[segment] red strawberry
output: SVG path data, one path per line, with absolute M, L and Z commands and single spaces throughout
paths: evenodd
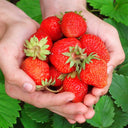
M 66 74 L 63 74 L 59 71 L 53 66 L 50 66 L 50 78 L 52 78 L 52 80 L 55 80 L 55 84 L 52 86 L 61 86 L 63 82 L 65 75 Z
M 55 42 L 51 50 L 51 53 L 49 57 L 50 61 L 55 67 L 57 70 L 63 73 L 69 73 L 75 70 L 76 68 L 75 69 L 75 64 L 77 60 L 75 60 L 77 52 L 77 49 L 73 47 L 77 46 L 80 47 L 81 47 L 81 43 L 75 38 L 65 38 L 60 40 L 56 42 Z
M 47 55 L 51 54 L 50 53 L 51 48 L 53 44 L 51 39 L 48 34 L 45 33 L 41 31 L 38 31 L 32 35 L 29 40 L 27 40 L 24 46 L 27 48 L 23 50 L 25 51 L 24 52 L 26 53 L 26 56 L 29 56 L 34 58 L 35 60 L 36 57 L 40 59 L 41 60 L 45 60 L 47 59 Z
M 68 91 L 74 93 L 75 95 L 75 100 L 74 98 L 73 102 L 82 102 L 83 101 L 86 94 L 87 94 L 88 88 L 87 84 L 86 84 L 83 82 L 76 76 L 73 78 L 71 76 L 67 76 L 64 80 L 63 85 L 63 89 L 64 91 Z
M 21 65 L 21 69 L 25 71 L 23 72 L 25 72 L 35 81 L 36 85 L 42 85 L 42 82 L 40 81 L 44 80 L 49 79 L 49 75 L 50 77 L 49 72 L 49 65 L 45 62 L 38 59 L 34 59 L 31 57 L 29 57 L 23 61 Z
M 55 16 L 50 16 L 52 17 L 49 17 L 43 20 L 39 29 L 40 30 L 46 33 L 50 36 L 53 41 L 59 40 L 62 36 L 63 35 L 61 29 L 60 23 L 60 19 Z
M 81 74 L 80 72 L 80 77 L 82 81 L 86 84 L 94 86 L 98 88 L 102 88 L 106 86 L 107 84 L 107 64 L 104 60 L 100 59 L 101 60 L 94 59 L 93 58 L 89 64 L 85 64 L 85 69 L 82 69 Z
M 62 31 L 65 36 L 68 37 L 79 37 L 85 33 L 87 28 L 86 22 L 85 22 L 84 18 L 80 15 L 74 12 L 67 12 L 69 13 L 65 13 L 62 19 L 61 26 Z
M 97 54 L 100 58 L 105 60 L 107 63 L 110 59 L 110 56 L 108 51 L 105 46 L 104 42 L 97 36 L 90 34 L 85 34 L 81 37 L 80 41 L 82 45 L 82 49 L 83 47 L 85 49 L 85 53 L 87 53 L 87 55 L 88 55 L 93 52 L 96 53 L 97 53 Z

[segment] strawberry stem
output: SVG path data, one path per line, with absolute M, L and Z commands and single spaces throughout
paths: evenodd
M 62 86 L 58 89 L 57 90 L 53 90 L 49 88 L 46 86 L 45 89 L 50 92 L 56 93 L 60 92 L 63 88 L 63 86 Z

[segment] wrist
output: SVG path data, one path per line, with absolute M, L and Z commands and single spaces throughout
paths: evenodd
M 60 14 L 60 12 L 73 11 L 77 11 L 86 10 L 86 1 L 84 0 L 53 0 L 55 1 L 51 0 L 40 0 L 42 14 L 44 19 L 45 17 L 46 19 L 46 17 Z

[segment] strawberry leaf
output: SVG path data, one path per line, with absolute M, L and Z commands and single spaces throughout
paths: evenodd
M 121 107 L 124 112 L 128 112 L 128 98 L 127 100 L 128 94 L 128 76 L 119 75 L 115 73 L 113 76 L 112 85 L 111 83 L 110 89 L 109 91 L 112 96 L 115 100 L 115 103 L 119 106 Z
M 88 123 L 95 127 L 102 128 L 108 127 L 111 126 L 114 120 L 113 121 L 114 113 L 114 107 L 112 99 L 108 96 L 102 96 L 101 98 L 95 106 L 94 109 L 95 107 L 95 114 L 93 118 L 89 120 L 87 120 Z
M 38 123 L 41 123 L 48 122 L 50 117 L 51 113 L 49 110 L 42 108 L 43 109 L 37 108 L 29 104 L 26 104 L 24 105 L 25 111 L 27 115 L 28 116 L 33 120 Z
M 116 109 L 115 110 L 114 123 L 108 128 L 124 128 L 127 124 L 128 126 L 128 113 L 123 112 L 120 108 L 115 107 Z
M 19 112 L 21 109 L 19 103 L 19 101 L 12 98 L 7 95 L 5 91 L 4 84 L 0 83 L 0 128 L 6 128 L 13 127 L 13 124 L 16 124 L 17 120 L 17 117 L 19 117 Z
M 26 113 L 24 109 L 21 111 L 21 116 L 20 121 L 21 119 L 22 124 L 24 127 L 25 128 L 41 128 L 42 127 L 43 128 L 43 125 L 41 123 L 37 123 L 29 117 Z
M 19 0 L 21 1 L 17 2 L 17 6 L 21 9 L 29 16 L 33 19 L 37 21 L 39 23 L 41 23 L 42 20 L 42 16 L 40 6 L 39 0 Z
M 128 76 L 128 69 L 127 71 L 128 67 L 128 63 L 126 64 L 121 66 L 119 70 L 118 69 L 117 73 L 120 74 Z
M 100 14 L 102 14 L 106 16 L 110 16 L 108 17 L 113 18 L 118 22 L 120 22 L 126 25 L 128 25 L 128 21 L 127 23 L 128 17 L 128 0 L 122 0 L 124 1 L 120 0 L 116 0 L 116 2 L 113 1 L 115 0 L 103 0 L 105 1 L 97 0 L 87 0 L 87 2 L 89 2 L 91 6 L 92 6 L 96 9 L 99 9 L 100 10 Z
M 0 82 L 4 84 L 4 76 L 1 70 L 0 71 Z
M 56 114 L 54 114 L 52 118 L 53 120 L 53 128 L 72 128 L 72 125 L 68 123 L 68 121 L 63 117 Z

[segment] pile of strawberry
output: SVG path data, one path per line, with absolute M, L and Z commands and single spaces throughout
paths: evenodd
M 72 102 L 82 102 L 84 97 L 88 92 L 88 87 L 94 86 L 98 88 L 104 88 L 107 84 L 107 64 L 110 58 L 109 54 L 106 48 L 104 42 L 100 38 L 95 35 L 89 34 L 86 33 L 87 25 L 85 20 L 80 13 L 74 12 L 68 12 L 60 16 L 59 18 L 56 16 L 51 16 L 43 20 L 41 24 L 39 29 L 25 42 L 25 47 L 24 51 L 26 55 L 26 59 L 22 62 L 21 67 L 35 82 L 37 86 L 37 90 L 45 89 L 55 93 L 60 92 L 67 91 L 71 92 L 75 94 L 75 98 Z

